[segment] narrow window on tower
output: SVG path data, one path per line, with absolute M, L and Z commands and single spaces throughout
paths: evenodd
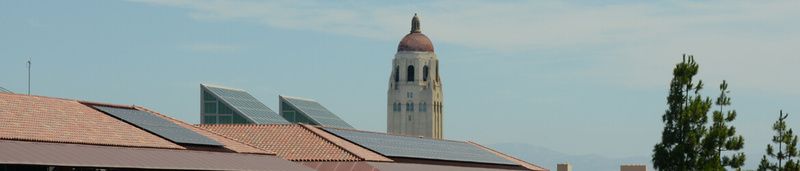
M 410 107 L 409 103 L 406 103 L 406 111 L 410 111 Z
M 414 103 L 411 103 L 410 107 L 411 107 L 409 111 L 413 111 L 414 109 Z
M 409 65 L 407 69 L 407 81 L 413 81 L 415 80 L 414 73 L 414 67 L 413 65 Z
M 400 77 L 399 70 L 399 66 L 397 66 L 394 71 L 394 80 L 395 82 L 399 82 L 399 75 Z
M 423 81 L 427 81 L 429 76 L 429 70 L 428 66 L 424 66 L 423 69 Z
M 425 111 L 425 103 L 420 103 L 419 106 L 419 110 L 421 111 Z

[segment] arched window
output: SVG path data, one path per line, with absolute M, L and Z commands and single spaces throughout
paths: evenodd
M 413 111 L 414 109 L 414 103 L 411 103 L 410 106 L 411 107 L 409 111 Z
M 394 71 L 394 80 L 395 82 L 399 82 L 399 75 L 400 77 L 399 70 L 399 66 L 397 66 Z
M 414 72 L 414 67 L 413 65 L 409 65 L 407 69 L 407 81 L 415 81 Z
M 423 81 L 427 81 L 429 76 L 429 70 L 428 66 L 424 66 L 423 69 Z
M 410 111 L 410 107 L 409 103 L 406 103 L 406 111 Z
M 426 111 L 426 103 L 420 103 L 419 106 L 419 110 L 422 111 Z

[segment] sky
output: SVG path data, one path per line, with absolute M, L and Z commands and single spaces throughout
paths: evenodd
M 273 110 L 278 109 L 278 94 L 314 99 L 360 130 L 386 132 L 387 92 L 392 62 L 399 40 L 410 31 L 411 19 L 415 12 L 419 15 L 422 32 L 432 40 L 439 60 L 444 94 L 444 138 L 488 144 L 512 142 L 535 145 L 574 155 L 594 154 L 616 158 L 651 155 L 653 147 L 660 139 L 671 72 L 684 54 L 693 55 L 701 68 L 697 77 L 707 85 L 700 93 L 713 99 L 719 95 L 718 85 L 724 80 L 728 81 L 732 106 L 723 108 L 736 110 L 739 115 L 732 124 L 745 139 L 746 168 L 755 168 L 773 134 L 771 127 L 781 110 L 789 114 L 788 127 L 800 128 L 800 56 L 800 2 L 791 0 L 759 1 L 549 1 L 361 1 L 270 1 L 160 0 L 106 1 L 0 1 L 0 86 L 18 93 L 28 93 L 28 59 L 32 62 L 30 70 L 30 92 L 35 95 L 142 106 L 190 123 L 200 123 L 200 83 L 246 90 Z

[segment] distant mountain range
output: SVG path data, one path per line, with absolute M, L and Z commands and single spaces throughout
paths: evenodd
M 543 167 L 552 171 L 556 171 L 557 163 L 570 163 L 574 171 L 620 171 L 620 165 L 631 164 L 642 164 L 647 165 L 647 170 L 654 170 L 651 165 L 650 156 L 641 156 L 625 158 L 609 158 L 594 154 L 590 155 L 571 155 L 557 152 L 547 148 L 521 143 L 500 143 L 496 144 L 489 144 L 486 146 L 501 152 Z

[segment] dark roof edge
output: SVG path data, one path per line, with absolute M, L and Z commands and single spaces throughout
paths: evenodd
M 547 169 L 542 167 L 528 162 L 514 157 L 495 150 L 481 145 L 470 141 L 467 142 L 471 144 L 493 153 L 507 159 L 519 164 L 524 167 L 532 170 L 543 171 L 550 171 Z

